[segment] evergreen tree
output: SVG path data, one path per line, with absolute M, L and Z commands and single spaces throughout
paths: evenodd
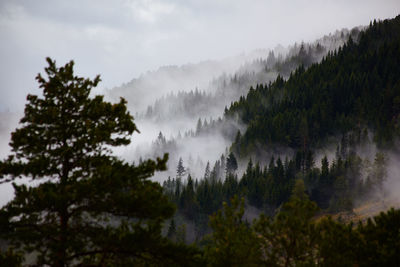
M 179 158 L 178 164 L 177 167 L 177 179 L 181 179 L 184 175 L 186 172 L 186 170 L 183 165 L 183 161 L 182 158 Z
M 243 218 L 244 212 L 244 199 L 241 200 L 236 196 L 232 198 L 229 206 L 225 201 L 223 204 L 223 209 L 219 210 L 217 213 L 210 217 L 210 225 L 213 230 L 212 235 L 208 237 L 209 241 L 205 249 L 205 253 L 206 259 L 211 266 L 258 266 L 261 255 L 261 251 L 256 238 L 255 234 L 248 225 Z
M 0 237 L 8 241 L 15 250 L 36 255 L 32 263 L 36 265 L 66 266 L 75 265 L 107 265 L 140 264 L 179 261 L 190 255 L 185 248 L 178 248 L 161 236 L 162 221 L 172 216 L 174 207 L 162 193 L 162 189 L 160 185 L 147 179 L 156 171 L 166 169 L 167 156 L 156 161 L 148 160 L 137 166 L 123 162 L 112 155 L 111 147 L 130 144 L 130 135 L 137 129 L 123 99 L 115 105 L 104 101 L 102 96 L 90 97 L 90 90 L 100 82 L 99 76 L 92 80 L 75 76 L 73 72 L 73 60 L 60 68 L 56 67 L 55 61 L 47 58 L 49 66 L 45 68 L 48 79 L 39 74 L 37 79 L 43 91 L 43 97 L 28 94 L 24 117 L 20 120 L 20 127 L 13 132 L 11 142 L 12 154 L 0 164 L 0 173 L 4 182 L 12 180 L 15 193 L 15 198 L 0 210 Z M 30 178 L 31 183 L 18 185 L 14 183 L 21 177 Z
M 378 22 L 362 32 L 355 43 L 350 37 L 347 43 L 334 52 L 330 52 L 319 64 L 309 65 L 309 54 L 304 47 L 300 49 L 297 58 L 306 65 L 310 66 L 306 69 L 301 65 L 292 73 L 286 81 L 279 75 L 274 82 L 267 85 L 257 85 L 255 89 L 250 87 L 247 95 L 232 103 L 225 113 L 226 118 L 234 119 L 237 117 L 248 126 L 246 130 L 232 145 L 232 149 L 239 156 L 243 158 L 253 153 L 255 147 L 268 147 L 276 144 L 290 147 L 303 152 L 303 161 L 301 166 L 305 175 L 305 154 L 310 148 L 320 146 L 323 142 L 339 133 L 343 134 L 343 142 L 342 151 L 338 151 L 342 158 L 348 153 L 349 139 L 345 136 L 353 130 L 369 128 L 374 136 L 374 140 L 378 145 L 389 147 L 393 145 L 400 132 L 399 122 L 400 76 L 400 67 L 395 63 L 400 61 L 400 54 L 398 50 L 400 46 L 400 15 L 393 19 Z
M 189 173 L 187 180 L 187 183 L 185 187 L 184 187 L 180 196 L 179 197 L 179 207 L 182 212 L 188 219 L 193 220 L 197 212 L 197 204 L 195 200 L 195 195 L 193 179 Z
M 17 267 L 22 266 L 23 258 L 20 254 L 16 254 L 13 250 L 9 249 L 8 250 L 3 252 L 3 251 L 0 250 L 0 266 L 3 267 Z
M 219 161 L 220 164 L 218 164 L 220 168 L 219 167 L 218 174 L 219 174 L 218 179 L 223 179 L 224 177 L 225 179 L 224 174 L 226 171 L 226 159 L 224 154 L 222 154 Z
M 164 148 L 167 143 L 166 139 L 162 133 L 161 131 L 160 131 L 156 141 L 156 146 L 157 144 L 158 148 Z
M 212 180 L 220 180 L 221 176 L 220 169 L 221 171 L 220 160 L 217 160 L 214 165 L 213 169 L 210 174 L 211 181 Z
M 183 224 L 179 226 L 176 233 L 176 240 L 178 243 L 185 244 L 186 242 L 186 226 L 187 225 Z
M 228 155 L 228 156 L 226 160 L 226 169 L 227 175 L 230 174 L 234 173 L 237 170 L 238 166 L 236 158 L 232 152 Z
M 267 217 L 262 215 L 255 223 L 255 230 L 257 235 L 260 239 L 261 245 L 263 249 L 264 261 L 267 266 L 315 266 L 319 259 L 315 254 L 318 248 L 317 239 L 317 231 L 315 231 L 315 225 L 311 220 L 317 210 L 317 205 L 313 202 L 311 202 L 305 192 L 305 188 L 303 180 L 297 179 L 290 200 L 282 206 L 281 210 L 272 221 Z
M 199 135 L 202 131 L 202 127 L 203 127 L 202 123 L 201 118 L 199 118 L 196 126 L 196 135 Z
M 205 180 L 210 179 L 211 175 L 210 167 L 210 163 L 208 161 L 205 169 L 204 178 Z
M 378 152 L 375 156 L 373 167 L 372 180 L 378 190 L 380 195 L 382 198 L 384 197 L 383 186 L 384 181 L 387 179 L 386 160 L 384 153 Z
M 174 219 L 171 219 L 168 229 L 167 233 L 167 237 L 172 240 L 176 240 L 176 236 L 177 232 L 175 221 Z
M 359 224 L 357 231 L 363 236 L 362 242 L 363 240 L 362 246 L 357 246 L 358 258 L 360 262 L 359 266 L 398 266 L 400 259 L 400 210 L 396 210 L 392 208 L 386 212 L 381 212 L 379 215 L 369 219 L 366 224 Z

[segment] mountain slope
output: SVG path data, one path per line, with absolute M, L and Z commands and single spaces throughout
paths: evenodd
M 250 153 L 257 145 L 268 145 L 276 143 L 298 149 L 321 144 L 327 137 L 352 131 L 357 133 L 360 139 L 362 129 L 372 129 L 375 134 L 375 140 L 380 144 L 388 144 L 399 134 L 400 118 L 400 59 L 400 15 L 394 19 L 378 22 L 374 21 L 366 31 L 362 33 L 356 42 L 351 39 L 341 48 L 325 57 L 320 64 L 314 64 L 307 71 L 302 67 L 298 68 L 286 81 L 280 76 L 271 85 L 260 85 L 250 91 L 247 96 L 232 104 L 225 114 L 228 118 L 237 114 L 248 125 L 247 132 L 233 144 L 234 150 L 239 154 L 244 155 Z
M 206 86 L 199 86 L 206 91 L 195 90 L 189 91 L 194 87 L 185 87 L 183 82 L 180 87 L 180 91 L 176 94 L 172 91 L 167 95 L 160 98 L 147 108 L 146 119 L 168 120 L 171 118 L 183 117 L 189 119 L 193 119 L 215 117 L 221 117 L 224 107 L 240 98 L 239 97 L 248 93 L 250 87 L 260 83 L 268 83 L 274 81 L 279 74 L 288 79 L 290 73 L 303 64 L 307 68 L 313 64 L 319 62 L 328 52 L 338 48 L 346 42 L 350 36 L 357 39 L 361 27 L 350 30 L 344 29 L 337 31 L 333 34 L 327 35 L 311 43 L 307 43 L 295 44 L 285 49 L 279 46 L 273 50 L 257 50 L 251 54 L 258 55 L 261 57 L 251 60 L 249 56 L 248 61 L 236 69 L 232 74 L 224 73 L 218 76 L 218 72 L 215 72 L 215 78 Z M 179 79 L 174 80 L 179 84 Z M 198 86 L 202 83 L 199 81 Z

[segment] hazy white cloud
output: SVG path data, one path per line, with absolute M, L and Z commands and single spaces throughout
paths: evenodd
M 103 80 L 101 86 L 109 88 L 128 81 L 146 71 L 155 69 L 162 65 L 176 65 L 210 59 L 218 59 L 259 48 L 272 48 L 279 44 L 288 45 L 295 42 L 310 41 L 341 28 L 365 25 L 374 19 L 381 19 L 394 17 L 400 13 L 400 0 L 215 0 L 34 0 L 0 0 L 0 112 L 8 109 L 12 111 L 23 109 L 27 93 L 40 94 L 34 77 L 45 68 L 45 57 L 50 56 L 60 65 L 72 59 L 76 61 L 76 70 L 80 75 L 92 77 L 100 73 Z M 199 146 L 198 155 L 204 158 L 215 160 L 211 155 L 218 155 L 230 143 L 217 137 L 207 140 L 187 141 L 184 145 L 192 151 L 192 147 Z M 172 129 L 169 122 L 165 130 L 160 124 L 156 130 L 150 125 L 141 122 L 139 126 L 143 133 L 133 137 L 135 143 L 149 142 L 155 138 L 160 130 L 168 136 L 177 134 L 172 130 L 188 128 L 178 125 Z M 13 195 L 8 185 L 1 185 L 0 204 Z M 9 153 L 6 147 L 8 140 L 3 138 L 4 142 L 0 144 L 2 157 Z M 129 148 L 119 153 L 131 153 Z M 11 129 L 3 129 L 0 133 L 9 132 Z M 187 157 L 188 151 L 184 150 L 183 154 Z M 171 166 L 177 163 L 171 159 Z
M 127 0 L 127 5 L 130 9 L 135 18 L 148 23 L 154 23 L 158 21 L 161 17 L 171 15 L 175 11 L 176 7 L 173 3 L 168 3 L 160 1 L 150 0 Z
M 76 70 L 82 75 L 93 77 L 100 73 L 103 79 L 101 86 L 112 87 L 128 81 L 142 73 L 162 65 L 181 64 L 203 60 L 222 58 L 257 48 L 273 47 L 279 43 L 286 45 L 296 42 L 312 40 L 322 35 L 344 27 L 349 28 L 363 24 L 368 24 L 370 20 L 393 17 L 400 12 L 400 4 L 398 0 L 355 0 L 351 1 L 337 0 L 293 0 L 289 1 L 267 0 L 173 0 L 169 1 L 155 0 L 75 0 L 65 1 L 43 0 L 32 1 L 24 0 L 1 0 L 0 5 L 0 70 L 0 110 L 8 109 L 22 109 L 27 92 L 39 93 L 34 77 L 45 67 L 45 57 L 50 56 L 62 64 L 71 59 L 76 60 Z

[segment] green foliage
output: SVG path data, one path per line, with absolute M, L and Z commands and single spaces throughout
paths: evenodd
M 49 66 L 45 69 L 48 79 L 43 78 L 39 73 L 37 79 L 44 96 L 28 95 L 24 117 L 20 120 L 21 126 L 13 132 L 11 141 L 12 153 L 7 160 L 0 163 L 0 171 L 3 181 L 15 181 L 20 177 L 29 177 L 31 182 L 27 184 L 14 184 L 15 198 L 0 210 L 0 236 L 8 241 L 14 249 L 37 256 L 33 263 L 39 265 L 63 266 L 78 265 L 113 265 L 163 263 L 178 263 L 194 255 L 196 250 L 174 245 L 161 236 L 162 222 L 173 215 L 174 207 L 163 194 L 161 186 L 149 180 L 155 171 L 166 170 L 167 155 L 157 161 L 147 160 L 137 166 L 124 162 L 111 155 L 111 147 L 129 144 L 131 134 L 137 129 L 123 99 L 115 105 L 104 101 L 102 96 L 90 97 L 90 90 L 100 82 L 99 75 L 93 80 L 78 77 L 73 74 L 73 61 L 57 69 L 55 62 L 47 58 Z
M 324 218 L 316 225 L 316 230 L 318 234 L 318 248 L 317 253 L 319 260 L 321 266 L 355 266 L 357 261 L 358 256 L 357 252 L 359 247 L 362 246 L 361 237 L 358 232 L 354 231 L 352 224 L 345 225 L 334 221 L 330 217 Z
M 186 226 L 187 225 L 183 224 L 179 226 L 176 232 L 176 240 L 178 243 L 185 244 L 186 242 Z
M 244 199 L 240 199 L 236 196 L 232 198 L 229 206 L 225 201 L 223 204 L 223 209 L 218 211 L 217 213 L 210 217 L 210 225 L 213 231 L 205 248 L 205 254 L 206 260 L 210 266 L 258 266 L 260 257 L 260 249 L 256 240 L 256 236 L 249 225 L 243 220 L 244 210 Z
M 394 210 L 393 208 L 386 212 L 387 213 L 382 212 L 377 216 L 372 219 L 369 219 L 365 225 L 361 224 L 358 227 L 357 231 L 362 235 L 363 245 L 365 246 L 360 247 L 360 260 L 363 266 L 397 266 L 400 261 L 400 210 Z
M 23 258 L 20 254 L 15 253 L 13 250 L 9 249 L 6 251 L 0 251 L 0 267 L 15 267 L 22 266 Z
M 226 170 L 227 174 L 231 174 L 235 172 L 238 168 L 238 164 L 236 158 L 232 152 L 228 155 L 228 156 L 226 160 Z
M 374 140 L 380 145 L 390 145 L 399 130 L 399 121 L 400 115 L 398 106 L 400 78 L 400 68 L 398 63 L 400 59 L 400 15 L 394 19 L 375 23 L 364 32 L 360 33 L 359 39 L 356 43 L 350 38 L 347 43 L 336 51 L 328 53 L 321 63 L 312 65 L 306 70 L 300 66 L 285 82 L 280 75 L 273 83 L 266 85 L 257 85 L 255 89 L 251 88 L 246 97 L 242 97 L 231 105 L 225 112 L 226 118 L 234 118 L 239 115 L 240 120 L 248 125 L 246 132 L 234 142 L 232 149 L 242 158 L 254 153 L 254 145 L 262 145 L 267 147 L 278 144 L 305 151 L 311 146 L 317 146 L 323 143 L 328 137 L 352 131 L 362 131 L 366 128 L 372 129 L 375 133 Z
M 240 179 L 231 173 L 222 181 L 210 178 L 201 180 L 194 183 L 190 175 L 186 183 L 182 183 L 180 179 L 169 179 L 164 184 L 164 189 L 172 201 L 177 204 L 178 212 L 195 224 L 197 233 L 200 237 L 207 229 L 207 216 L 221 208 L 223 201 L 227 201 L 235 195 L 245 197 L 248 205 L 256 208 L 270 215 L 274 215 L 279 207 L 289 199 L 296 184 L 303 180 L 304 190 L 311 200 L 316 202 L 320 208 L 333 213 L 343 211 L 352 211 L 355 200 L 370 199 L 382 185 L 385 175 L 384 154 L 378 152 L 374 163 L 370 164 L 368 160 L 360 158 L 355 152 L 361 144 L 354 141 L 354 132 L 343 136 L 350 143 L 346 145 L 339 145 L 337 156 L 329 165 L 327 157 L 322 158 L 320 168 L 314 167 L 312 151 L 298 151 L 292 159 L 286 158 L 283 162 L 279 157 L 276 161 L 273 156 L 268 166 L 261 168 L 259 163 L 253 164 L 251 158 L 245 171 Z M 365 179 L 363 169 L 367 170 L 367 179 Z M 216 161 L 214 169 L 218 167 L 220 161 Z M 384 177 L 379 179 L 375 177 Z
M 400 228 L 400 210 L 391 209 L 386 212 L 382 212 L 364 224 L 361 223 L 355 228 L 352 223 L 346 225 L 335 221 L 329 218 L 322 219 L 317 225 L 317 231 L 319 232 L 318 249 L 318 254 L 321 260 L 321 266 L 398 266 L 400 258 L 400 246 L 399 242 Z
M 262 215 L 251 225 L 243 221 L 244 207 L 244 201 L 240 202 L 237 197 L 232 200 L 231 207 L 224 202 L 224 208 L 210 218 L 210 223 L 214 231 L 208 239 L 205 249 L 205 260 L 212 266 L 341 266 L 398 266 L 400 247 L 399 241 L 400 227 L 400 210 L 392 209 L 375 217 L 364 224 L 360 224 L 356 229 L 352 223 L 346 224 L 334 221 L 328 216 L 318 220 L 315 216 L 318 209 L 315 203 L 309 200 L 304 191 L 304 184 L 301 180 L 297 180 L 290 200 L 283 205 L 279 213 L 273 218 Z
M 183 162 L 182 158 L 180 158 L 178 163 L 177 170 L 177 179 L 179 179 L 183 177 L 186 172 L 186 170 L 183 165 Z
M 281 211 L 275 217 L 273 222 L 268 217 L 262 216 L 256 222 L 254 227 L 262 245 L 265 264 L 269 266 L 313 266 L 318 260 L 316 253 L 317 249 L 317 233 L 315 230 L 315 224 L 310 222 L 317 210 L 317 205 L 309 200 L 305 192 L 304 182 L 301 180 L 297 180 L 290 200 L 282 206 Z
M 177 232 L 175 220 L 173 219 L 171 219 L 168 229 L 167 233 L 167 237 L 172 240 L 176 240 L 176 236 Z

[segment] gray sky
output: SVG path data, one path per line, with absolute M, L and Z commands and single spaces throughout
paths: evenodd
M 173 0 L 169 1 L 155 0 L 67 0 L 63 1 L 49 0 L 0 0 L 0 111 L 22 109 L 28 92 L 39 93 L 35 79 L 36 73 L 44 71 L 46 55 L 56 59 L 60 66 L 72 58 L 76 63 L 76 69 L 80 75 L 92 77 L 97 74 L 101 74 L 103 81 L 100 87 L 110 88 L 126 82 L 148 70 L 153 70 L 162 65 L 176 65 L 210 59 L 218 59 L 259 48 L 273 48 L 278 44 L 287 45 L 295 42 L 310 41 L 337 29 L 367 24 L 374 18 L 381 19 L 394 17 L 400 13 L 400 0 L 203 0 Z

